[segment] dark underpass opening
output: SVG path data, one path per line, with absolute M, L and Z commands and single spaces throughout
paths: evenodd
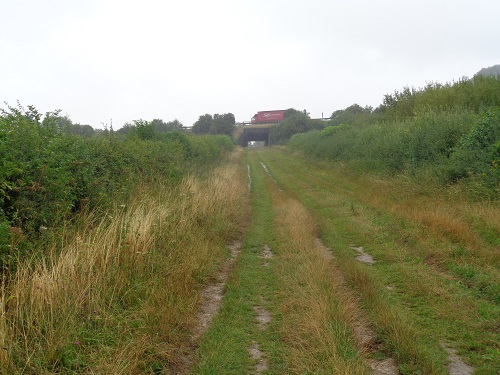
M 244 128 L 242 133 L 238 140 L 238 145 L 245 147 L 252 146 L 256 147 L 269 146 L 270 144 L 269 134 L 270 128 L 269 127 L 265 128 Z

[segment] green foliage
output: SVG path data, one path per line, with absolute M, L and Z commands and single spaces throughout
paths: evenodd
M 208 134 L 210 130 L 211 125 L 213 121 L 213 117 L 209 114 L 204 114 L 206 115 L 201 115 L 197 121 L 193 124 L 192 128 L 192 132 L 196 134 Z
M 87 137 L 93 136 L 95 133 L 94 129 L 89 125 L 73 124 L 72 124 L 69 129 L 70 133 L 76 135 Z
M 342 124 L 335 126 L 331 126 L 331 125 L 326 127 L 322 130 L 320 132 L 321 137 L 328 137 L 333 135 L 341 131 L 348 130 L 352 128 L 352 126 L 347 124 Z
M 302 112 L 296 111 L 295 113 L 286 118 L 278 125 L 270 129 L 269 136 L 272 144 L 283 144 L 289 141 L 291 137 L 295 134 L 302 133 L 317 129 L 321 129 L 324 127 L 324 123 L 320 121 L 310 119 L 308 115 Z
M 373 114 L 373 109 L 370 107 L 362 107 L 358 104 L 354 104 L 342 110 L 334 111 L 331 116 L 329 124 L 331 126 L 335 126 L 343 124 L 348 124 L 358 126 L 373 123 L 376 118 Z
M 172 121 L 170 121 L 166 123 L 162 120 L 160 119 L 153 119 L 151 122 L 152 125 L 156 134 L 169 132 L 174 131 L 181 131 L 183 127 L 182 123 L 176 119 Z
M 307 115 L 308 115 L 306 110 L 300 111 L 293 108 L 288 108 L 290 109 L 285 110 L 284 115 L 284 119 L 286 119 L 294 115 L 302 114 Z
M 462 178 L 473 178 L 476 182 L 476 188 L 480 190 L 480 193 L 490 195 L 500 195 L 500 110 L 497 109 L 486 112 L 470 131 L 462 136 L 456 146 L 452 151 L 449 158 L 443 167 L 442 170 L 445 181 L 450 182 L 454 182 Z
M 30 250 L 33 242 L 48 229 L 52 230 L 81 210 L 94 210 L 99 207 L 103 208 L 128 195 L 135 184 L 148 179 L 166 179 L 174 183 L 180 179 L 184 173 L 196 165 L 212 163 L 220 157 L 221 153 L 234 147 L 228 136 L 214 136 L 198 137 L 175 131 L 158 133 L 154 126 L 164 125 L 156 121 L 135 120 L 129 136 L 122 140 L 111 132 L 102 132 L 100 136 L 83 137 L 73 133 L 71 120 L 59 116 L 59 111 L 50 112 L 43 116 L 33 107 L 24 108 L 19 105 L 1 111 L 0 120 L 0 267 L 6 264 L 7 257 L 12 254 Z M 23 240 L 9 248 L 15 235 Z M 178 122 L 170 125 L 164 123 L 168 128 L 180 126 Z
M 216 114 L 212 117 L 213 115 L 207 114 L 200 116 L 198 120 L 194 123 L 192 129 L 193 133 L 198 134 L 209 134 L 218 135 L 223 134 L 231 137 L 234 131 L 235 123 L 235 117 L 231 112 L 226 114 Z
M 290 141 L 291 147 L 314 157 L 341 161 L 363 169 L 388 173 L 404 173 L 415 176 L 426 176 L 446 184 L 462 181 L 470 186 L 472 194 L 483 198 L 492 199 L 500 196 L 500 111 L 500 78 L 477 75 L 472 79 L 464 78 L 452 84 L 429 83 L 424 89 L 406 88 L 385 96 L 383 104 L 375 110 L 364 108 L 356 104 L 333 113 L 328 127 L 321 131 L 304 134 L 300 131 L 291 131 L 285 135 L 295 134 Z
M 478 75 L 471 79 L 463 78 L 457 82 L 444 84 L 434 83 L 429 83 L 426 87 L 419 89 L 405 87 L 402 91 L 396 91 L 392 94 L 385 95 L 383 104 L 375 111 L 381 114 L 381 120 L 390 121 L 402 120 L 413 117 L 419 113 L 431 110 L 434 111 L 447 111 L 461 109 L 467 109 L 478 113 L 490 107 L 500 106 L 500 76 L 492 77 Z
M 369 170 L 390 173 L 409 173 L 415 175 L 430 171 L 433 176 L 444 183 L 453 183 L 463 179 L 474 179 L 475 183 L 474 188 L 483 191 L 482 195 L 494 196 L 499 194 L 500 168 L 500 118 L 498 110 L 489 111 L 483 116 L 479 116 L 467 110 L 443 112 L 423 112 L 408 120 L 385 123 L 380 123 L 367 127 L 355 127 L 342 125 L 337 127 L 328 127 L 319 132 L 294 135 L 289 144 L 291 148 L 300 150 L 311 156 L 350 163 Z
M 146 121 L 141 119 L 133 121 L 133 125 L 135 129 L 135 133 L 140 139 L 147 140 L 153 139 L 155 132 L 154 124 L 151 122 Z
M 10 257 L 9 250 L 10 250 L 11 242 L 11 237 L 10 224 L 9 222 L 4 215 L 0 210 L 0 253 L 4 259 L 5 258 Z
M 235 122 L 235 118 L 232 113 L 222 114 L 223 115 L 216 114 L 214 115 L 213 122 L 208 133 L 213 134 L 224 134 L 231 137 L 234 131 Z
M 121 128 L 116 132 L 122 137 L 137 137 L 144 140 L 148 139 L 150 140 L 156 138 L 162 137 L 163 134 L 174 131 L 182 131 L 183 125 L 178 120 L 170 121 L 166 123 L 160 119 L 154 119 L 150 121 L 140 119 L 138 120 L 134 120 L 132 124 L 127 123 Z

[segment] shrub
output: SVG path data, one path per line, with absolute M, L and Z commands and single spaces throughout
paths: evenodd
M 347 130 L 352 128 L 350 125 L 342 123 L 337 126 L 328 126 L 319 132 L 322 137 L 328 137 L 333 135 L 341 131 Z
M 19 105 L 2 111 L 0 117 L 0 252 L 5 255 L 12 238 L 10 227 L 19 228 L 25 240 L 15 250 L 20 252 L 32 249 L 32 244 L 46 228 L 55 228 L 84 208 L 89 210 L 102 209 L 127 196 L 138 182 L 150 179 L 161 179 L 172 184 L 178 183 L 183 175 L 196 165 L 213 163 L 227 150 L 234 146 L 228 136 L 210 136 L 198 137 L 175 131 L 151 136 L 152 127 L 148 124 L 136 124 L 138 134 L 121 140 L 112 132 L 103 132 L 98 136 L 82 137 L 71 132 L 70 120 L 59 121 L 58 111 L 50 112 L 43 116 L 33 107 L 24 108 Z
M 293 114 L 286 118 L 278 126 L 272 127 L 269 134 L 270 140 L 272 144 L 284 144 L 288 142 L 294 134 L 303 133 L 313 130 L 324 129 L 325 124 L 320 121 L 312 120 L 306 113 L 298 112 Z
M 487 111 L 471 130 L 463 135 L 452 151 L 449 158 L 442 168 L 442 175 L 446 182 L 455 182 L 460 179 L 469 177 L 474 179 L 481 190 L 489 190 L 496 195 L 499 193 L 500 183 L 500 109 Z
M 346 162 L 368 170 L 389 173 L 406 173 L 422 176 L 426 170 L 443 183 L 453 183 L 465 178 L 475 182 L 474 189 L 482 191 L 483 196 L 498 196 L 499 190 L 500 160 L 500 119 L 499 110 L 491 110 L 480 116 L 469 110 L 443 111 L 424 111 L 407 120 L 381 123 L 366 127 L 355 127 L 344 125 L 336 127 L 329 126 L 320 131 L 294 135 L 288 145 L 293 149 L 300 150 L 313 157 Z

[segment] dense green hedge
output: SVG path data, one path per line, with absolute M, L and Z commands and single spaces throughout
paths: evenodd
M 164 133 L 147 140 L 136 137 L 129 137 L 123 140 L 108 130 L 91 137 L 84 137 L 73 134 L 53 120 L 57 112 L 47 113 L 44 117 L 33 107 L 23 108 L 19 106 L 2 111 L 0 119 L 0 261 L 18 255 L 18 250 L 29 250 L 33 239 L 45 230 L 59 225 L 81 209 L 96 209 L 125 198 L 137 183 L 157 179 L 165 180 L 175 183 L 192 167 L 213 163 L 226 151 L 232 149 L 234 143 L 226 136 L 196 136 L 178 132 Z
M 386 173 L 403 173 L 421 178 L 429 178 L 443 185 L 462 181 L 470 185 L 472 194 L 490 199 L 500 197 L 500 76 L 486 77 L 478 75 L 471 79 L 463 78 L 457 82 L 444 84 L 432 83 L 421 89 L 408 88 L 386 95 L 382 104 L 374 110 L 356 105 L 334 112 L 328 126 L 320 131 L 293 135 L 289 144 L 292 149 L 302 151 L 306 154 L 318 158 L 340 161 L 359 168 L 363 171 L 369 170 Z
M 424 112 L 406 120 L 382 123 L 366 127 L 354 127 L 347 125 L 326 128 L 320 131 L 294 135 L 289 144 L 290 148 L 302 151 L 306 154 L 314 157 L 345 162 L 362 169 L 387 173 L 407 173 L 420 176 L 427 175 L 442 183 L 454 183 L 460 180 L 473 180 L 478 193 L 493 197 L 500 197 L 500 109 L 492 108 L 480 115 L 468 110 L 446 111 L 436 112 L 432 111 Z
M 465 109 L 478 113 L 492 107 L 496 107 L 500 106 L 500 76 L 490 77 L 480 76 L 476 76 L 471 79 L 464 78 L 456 82 L 444 84 L 434 83 L 429 83 L 426 87 L 418 89 L 406 87 L 400 91 L 396 91 L 392 94 L 385 95 L 382 105 L 375 110 L 382 114 L 381 118 L 386 121 L 393 120 L 400 120 L 417 115 L 419 113 L 430 110 L 439 111 L 451 111 L 459 109 Z

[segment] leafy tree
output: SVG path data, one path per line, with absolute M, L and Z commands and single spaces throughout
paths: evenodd
M 70 120 L 68 116 L 61 116 L 60 114 L 61 110 L 57 110 L 46 113 L 41 123 L 41 127 L 48 131 L 53 131 L 61 133 L 65 133 L 70 131 L 70 129 L 73 125 L 72 121 Z
M 140 119 L 139 120 L 135 120 L 133 121 L 135 129 L 136 134 L 142 139 L 145 140 L 149 140 L 154 138 L 155 132 L 153 123 Z
M 477 75 L 471 79 L 464 77 L 456 82 L 443 84 L 435 83 L 429 83 L 423 88 L 418 89 L 405 87 L 402 91 L 396 91 L 392 94 L 385 95 L 383 102 L 375 112 L 380 114 L 381 120 L 388 121 L 396 121 L 410 119 L 416 116 L 420 113 L 431 110 L 438 112 L 444 112 L 459 109 L 468 109 L 480 114 L 487 107 L 500 106 L 500 75 L 492 76 L 482 75 Z
M 452 151 L 451 155 L 443 167 L 448 181 L 454 182 L 459 179 L 471 176 L 478 177 L 484 184 L 498 195 L 500 192 L 500 110 L 493 109 L 486 112 L 468 133 L 464 134 Z
M 362 107 L 358 104 L 354 104 L 342 110 L 337 110 L 332 113 L 329 125 L 332 126 L 337 126 L 341 124 L 360 125 L 372 122 L 372 117 L 373 108 L 368 106 Z
M 118 129 L 116 133 L 122 138 L 129 134 L 133 133 L 135 129 L 135 127 L 134 125 L 127 122 L 119 130 Z
M 198 120 L 193 125 L 192 129 L 193 133 L 198 134 L 218 134 L 232 136 L 234 130 L 235 122 L 235 116 L 231 113 L 224 114 L 215 114 L 214 116 L 207 114 L 200 116 Z
M 167 122 L 167 129 L 170 129 L 167 131 L 180 131 L 182 130 L 184 126 L 183 125 L 179 120 L 175 119 L 172 121 Z
M 212 123 L 209 130 L 210 134 L 223 134 L 227 135 L 231 137 L 234 131 L 235 122 L 235 118 L 232 113 L 222 114 L 223 115 L 215 114 Z
M 121 138 L 123 138 L 128 135 L 132 136 L 136 136 L 143 140 L 147 140 L 157 138 L 160 134 L 164 134 L 168 132 L 177 131 L 181 131 L 183 127 L 181 123 L 177 120 L 166 122 L 160 119 L 154 119 L 151 121 L 147 121 L 140 119 L 138 120 L 134 120 L 132 124 L 126 123 L 122 128 L 117 131 Z
M 284 115 L 284 119 L 286 119 L 294 115 L 299 114 L 306 114 L 307 116 L 307 112 L 304 110 L 305 111 L 300 111 L 293 108 L 288 108 L 290 109 L 285 110 Z
M 171 131 L 181 131 L 183 126 L 181 122 L 176 119 L 172 121 L 167 122 L 167 123 L 160 119 L 154 119 L 150 122 L 153 126 L 155 133 L 163 133 Z
M 70 126 L 69 131 L 72 134 L 87 137 L 93 136 L 95 133 L 94 129 L 89 125 L 75 124 L 74 124 Z
M 211 125 L 213 121 L 213 117 L 209 114 L 204 114 L 206 115 L 201 115 L 198 120 L 194 123 L 192 129 L 193 133 L 198 134 L 208 134 L 210 130 Z
M 278 144 L 283 144 L 287 142 L 294 134 L 302 133 L 317 129 L 322 129 L 325 125 L 322 121 L 318 121 L 310 119 L 307 113 L 296 111 L 286 119 L 279 125 L 270 129 L 270 137 L 271 143 Z

